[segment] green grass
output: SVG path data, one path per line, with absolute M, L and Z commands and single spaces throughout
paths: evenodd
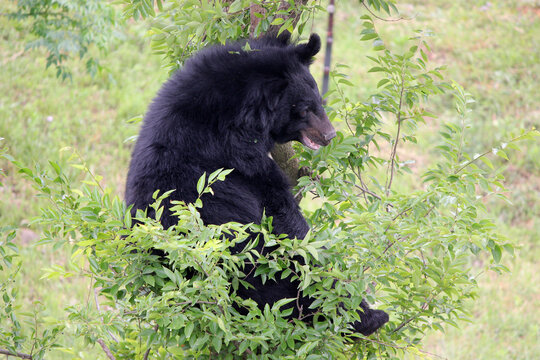
M 93 79 L 84 73 L 84 66 L 76 61 L 72 61 L 73 82 L 60 83 L 52 69 L 45 70 L 45 54 L 41 52 L 22 53 L 27 37 L 23 28 L 0 16 L 0 134 L 13 157 L 29 165 L 37 163 L 43 166 L 51 159 L 66 165 L 66 157 L 58 151 L 65 146 L 76 148 L 93 171 L 104 176 L 103 183 L 122 195 L 132 144 L 123 141 L 137 132 L 137 126 L 127 124 L 125 120 L 143 113 L 167 74 L 160 67 L 159 58 L 151 54 L 143 37 L 144 29 L 131 25 L 125 39 L 118 40 L 109 55 L 101 59 L 110 72 Z M 508 137 L 508 133 L 519 128 L 540 125 L 540 106 L 537 98 L 540 73 L 540 4 L 531 0 L 515 1 L 496 0 L 484 2 L 430 0 L 426 1 L 415 0 L 399 6 L 405 16 L 412 19 L 394 23 L 376 20 L 376 25 L 387 45 L 396 50 L 405 49 L 412 30 L 429 28 L 438 35 L 431 40 L 433 52 L 429 55 L 435 65 L 448 64 L 447 77 L 457 81 L 477 98 L 467 145 L 470 150 L 479 152 L 498 144 Z M 539 336 L 540 303 L 538 265 L 537 260 L 540 256 L 540 201 L 540 143 L 528 142 L 520 153 L 511 153 L 511 163 L 496 162 L 509 181 L 511 205 L 487 200 L 504 233 L 522 247 L 513 260 L 505 259 L 513 273 L 499 276 L 489 272 L 480 277 L 479 299 L 469 304 L 472 315 L 471 323 L 461 323 L 459 329 L 449 328 L 446 333 L 427 334 L 425 350 L 449 359 L 536 359 L 540 353 Z M 33 301 L 40 300 L 46 309 L 45 314 L 57 318 L 63 316 L 63 307 L 93 300 L 88 291 L 88 281 L 77 278 L 50 281 L 41 279 L 41 269 L 54 264 L 66 264 L 69 255 L 63 251 L 34 246 L 39 229 L 30 224 L 43 202 L 28 183 L 24 182 L 6 162 L 0 161 L 7 174 L 0 189 L 0 224 L 13 224 L 24 229 L 16 239 L 21 247 L 23 262 L 21 296 L 25 308 L 31 308 Z M 371 65 L 364 56 L 370 52 L 369 45 L 359 41 L 361 9 L 356 5 L 338 3 L 333 61 L 350 65 L 348 73 L 357 86 L 348 90 L 347 96 L 363 99 L 376 90 L 377 76 L 366 72 Z M 440 117 L 419 130 L 419 146 L 402 148 L 401 157 L 417 160 L 415 172 L 438 160 L 430 147 L 440 123 L 453 118 L 450 99 L 446 97 L 434 102 L 433 109 Z M 64 358 L 94 359 L 102 354 L 100 349 L 88 350 L 78 339 L 71 339 L 74 354 L 65 354 Z M 327 22 L 321 17 L 313 30 L 323 34 Z M 320 61 L 314 65 L 314 76 L 320 78 Z M 398 186 L 414 187 L 412 181 Z

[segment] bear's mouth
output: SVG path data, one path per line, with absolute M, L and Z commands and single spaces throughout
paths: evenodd
M 321 134 L 317 129 L 311 128 L 300 131 L 301 136 L 300 137 L 300 142 L 305 146 L 313 150 L 318 150 L 322 146 L 327 146 L 332 138 L 335 137 L 335 130 L 333 134 L 325 135 Z
M 336 131 L 328 119 L 326 115 L 319 117 L 311 113 L 310 123 L 308 128 L 300 130 L 300 137 L 299 141 L 303 144 L 309 148 L 313 150 L 318 150 L 322 146 L 328 145 L 333 138 L 336 137 Z
M 336 132 L 329 120 L 322 107 L 318 115 L 310 111 L 308 115 L 308 126 L 300 131 L 299 141 L 305 146 L 313 150 L 318 150 L 322 146 L 327 146 L 330 142 L 330 140 L 336 136 Z

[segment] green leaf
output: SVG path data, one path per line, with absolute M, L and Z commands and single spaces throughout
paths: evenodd
M 510 160 L 509 159 L 507 155 L 502 149 L 498 148 L 493 148 L 492 151 L 493 154 L 498 156 L 506 160 Z
M 241 343 L 240 344 L 238 352 L 238 355 L 240 355 L 246 351 L 249 346 L 249 341 L 245 340 Z
M 217 353 L 219 353 L 221 350 L 223 342 L 222 341 L 222 336 L 218 336 L 214 335 L 213 337 L 212 335 L 212 344 Z
M 184 329 L 184 334 L 188 340 L 189 339 L 191 338 L 191 335 L 194 329 L 194 324 L 195 323 L 191 322 L 187 324 L 187 325 Z
M 218 326 L 225 332 L 229 331 L 228 330 L 222 318 L 220 317 L 217 318 Z
M 481 155 L 480 160 L 487 165 L 490 169 L 494 169 L 494 167 L 491 161 L 486 156 L 482 156 Z
M 377 38 L 379 37 L 377 33 L 368 33 L 370 34 L 366 34 L 362 36 L 360 40 L 363 41 L 365 41 Z
M 241 0 L 235 0 L 230 6 L 228 12 L 230 13 L 234 13 L 238 12 L 242 9 L 242 5 L 243 1 Z
M 317 260 L 319 260 L 319 254 L 316 248 L 310 245 L 305 246 L 305 247 L 313 257 L 314 258 Z
M 501 259 L 502 255 L 501 247 L 499 245 L 495 245 L 491 248 L 491 252 L 495 263 L 499 263 Z
M 156 285 L 155 284 L 155 280 L 153 276 L 149 275 L 143 275 L 143 278 L 145 282 L 146 283 L 152 286 Z
M 197 183 L 197 192 L 201 195 L 205 187 L 206 183 L 206 172 L 204 172 L 202 176 L 199 179 Z
M 349 86 L 354 86 L 354 84 L 348 80 L 342 78 L 337 81 L 338 84 L 343 84 Z
M 382 67 L 373 67 L 368 70 L 369 73 L 374 72 L 388 72 L 388 70 Z
M 386 84 L 390 82 L 390 80 L 386 78 L 381 80 L 380 80 L 377 85 L 377 88 L 379 88 Z
M 280 17 L 278 17 L 274 19 L 273 20 L 270 25 L 280 25 L 284 23 L 285 21 L 286 20 Z

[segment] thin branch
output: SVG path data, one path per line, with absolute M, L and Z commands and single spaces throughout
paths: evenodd
M 100 305 L 98 299 L 97 289 L 94 288 L 94 298 L 96 306 L 98 313 L 101 313 L 101 310 Z
M 116 359 L 110 350 L 105 343 L 100 337 L 97 341 L 102 348 L 105 353 L 110 360 L 116 360 Z
M 457 174 L 470 165 L 475 162 L 479 159 L 495 151 L 493 150 L 497 148 L 492 148 L 492 149 L 485 152 L 475 157 L 467 162 L 462 166 L 453 173 Z M 534 131 L 534 129 L 529 131 L 528 131 L 506 142 L 507 143 L 512 143 L 518 141 L 522 139 Z
M 345 96 L 343 91 L 336 80 L 335 77 L 333 77 L 331 78 L 334 84 L 336 90 L 340 98 L 344 103 L 345 101 Z M 355 133 L 351 127 L 349 123 L 349 110 L 346 109 L 345 111 L 344 118 L 346 125 L 350 132 L 350 133 L 354 135 Z
M 105 190 L 101 185 L 97 178 L 87 165 L 86 161 L 78 151 L 77 149 L 74 149 L 74 152 L 82 163 L 86 171 L 91 177 L 94 181 L 95 183 L 98 187 L 102 194 L 106 193 L 105 192 Z
M 364 182 L 361 176 L 360 170 L 357 175 L 358 178 L 360 182 L 362 188 L 367 190 L 367 186 Z M 367 193 L 363 191 L 362 194 L 364 198 L 364 200 L 367 206 L 369 203 L 366 194 Z M 353 171 L 354 173 L 354 170 Z
M 151 347 L 148 347 L 148 348 L 145 353 L 143 357 L 143 360 L 148 360 L 148 357 L 150 353 L 151 349 Z
M 143 360 L 148 360 L 149 355 L 151 350 L 151 346 L 149 346 L 145 353 L 143 357 Z M 154 327 L 154 331 L 157 332 L 157 331 L 159 327 L 159 326 L 157 323 Z
M 422 312 L 426 310 L 429 305 L 434 299 L 436 295 L 432 294 L 431 294 L 421 307 L 422 311 L 418 311 L 416 314 L 405 320 L 393 330 L 392 329 L 391 333 L 394 333 L 398 331 L 422 314 Z
M 412 346 L 403 346 L 395 345 L 387 343 L 377 340 L 366 337 L 359 337 L 360 339 L 374 343 L 381 345 L 390 347 L 401 350 L 405 350 Z M 432 356 L 442 359 L 448 359 L 446 358 L 441 356 L 433 353 L 428 352 L 424 350 L 416 348 L 419 352 Z
M 219 307 L 220 310 L 222 314 L 225 314 L 225 312 L 222 305 L 218 302 L 216 302 L 199 301 L 195 303 L 199 303 L 203 304 L 204 303 L 213 304 Z M 207 271 L 203 268 L 201 264 L 198 260 L 194 260 L 201 269 L 205 274 L 208 277 L 206 278 L 210 278 L 210 276 Z M 179 304 L 181 304 L 180 302 Z
M 456 170 L 454 174 L 457 174 L 462 171 L 462 170 L 478 160 L 479 159 L 485 156 L 493 151 L 494 150 L 489 150 L 485 152 L 471 160 L 466 163 L 458 169 Z
M 391 333 L 394 333 L 400 330 L 401 329 L 413 320 L 417 318 L 420 314 L 420 312 L 418 312 L 418 313 L 404 321 L 397 327 L 393 330 L 392 329 Z
M 407 211 L 412 210 L 412 207 L 407 207 L 409 208 L 406 208 L 392 218 L 392 221 L 388 225 L 385 230 L 384 233 L 385 234 L 387 233 L 392 223 L 398 218 L 406 213 Z
M 102 323 L 103 321 L 103 317 L 101 314 L 101 310 L 100 305 L 98 300 L 98 296 L 97 289 L 94 288 L 94 298 L 97 310 L 101 317 Z M 107 332 L 112 339 L 117 343 L 119 342 L 118 340 L 110 330 L 107 330 Z
M 38 325 L 37 314 L 38 313 L 34 312 L 34 334 L 38 334 Z M 30 350 L 30 354 L 33 354 L 37 339 L 34 339 Z
M 0 349 L 0 354 L 3 355 L 17 357 L 23 359 L 27 359 L 31 360 L 33 359 L 32 355 L 27 354 L 18 352 L 14 353 L 4 349 Z
M 210 276 L 207 271 L 206 271 L 198 260 L 194 259 L 195 263 L 197 264 L 207 277 L 208 278 L 210 278 Z
M 301 187 L 294 196 L 295 199 L 297 199 L 307 187 L 307 185 L 302 187 Z
M 366 193 L 378 199 L 379 200 L 381 200 L 381 197 L 376 194 L 368 189 L 358 185 L 346 180 L 344 180 L 344 182 L 349 184 L 352 185 L 360 190 L 364 193 Z M 392 207 L 394 206 L 392 204 L 388 204 Z
M 194 305 L 201 304 L 216 305 L 220 310 L 223 315 L 225 313 L 222 305 L 220 304 L 216 301 L 212 302 L 213 301 L 194 301 L 196 302 L 190 301 L 187 301 L 183 302 L 178 302 L 174 304 L 178 306 L 185 305 Z
M 296 305 L 299 312 L 298 318 L 301 319 L 303 318 L 303 306 L 301 306 L 299 302 L 300 298 L 300 290 L 301 292 L 300 288 L 297 293 L 296 301 Z
M 182 302 L 179 302 L 175 303 L 175 306 L 190 305 L 204 304 L 213 305 L 217 305 L 219 304 L 215 301 L 186 301 Z
M 397 241 L 407 239 L 405 238 L 407 237 L 403 238 L 398 237 L 397 240 L 390 242 L 389 243 L 383 251 L 375 260 L 375 262 L 382 258 L 382 256 L 386 254 L 391 247 L 397 243 Z M 386 228 L 383 234 L 387 233 L 392 223 L 399 217 L 403 215 L 408 211 L 412 209 L 412 207 L 410 207 L 403 210 L 399 213 L 393 217 L 390 223 Z M 363 269 L 363 272 L 365 272 L 371 268 L 372 267 L 368 266 Z
M 391 157 L 391 161 L 389 165 L 390 171 L 390 178 L 387 184 L 386 195 L 388 196 L 392 184 L 394 173 L 394 168 L 395 160 L 399 139 L 401 128 L 401 121 L 402 123 L 401 114 L 401 110 L 403 101 L 404 83 L 404 76 L 402 72 L 401 77 L 401 86 L 400 97 L 397 116 L 397 125 L 398 125 L 396 137 L 392 150 Z
M 380 17 L 374 13 L 373 12 L 365 3 L 364 1 L 361 1 L 361 3 L 370 14 L 374 17 L 380 20 L 387 22 L 394 22 L 404 20 L 409 20 L 402 16 L 397 19 L 387 19 Z

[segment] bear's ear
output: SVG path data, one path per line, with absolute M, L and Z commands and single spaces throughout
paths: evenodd
M 290 43 L 291 33 L 288 31 L 286 30 L 277 36 L 277 42 L 282 46 L 286 46 Z
M 283 31 L 281 34 L 277 35 L 275 33 L 271 33 L 262 35 L 259 39 L 254 39 L 254 42 L 258 44 L 262 47 L 287 47 L 290 43 L 291 33 L 288 31 Z
M 299 45 L 295 47 L 295 51 L 299 57 L 302 62 L 306 64 L 310 64 L 313 56 L 317 54 L 321 48 L 321 44 L 320 37 L 316 34 L 311 34 L 310 38 L 308 43 Z

